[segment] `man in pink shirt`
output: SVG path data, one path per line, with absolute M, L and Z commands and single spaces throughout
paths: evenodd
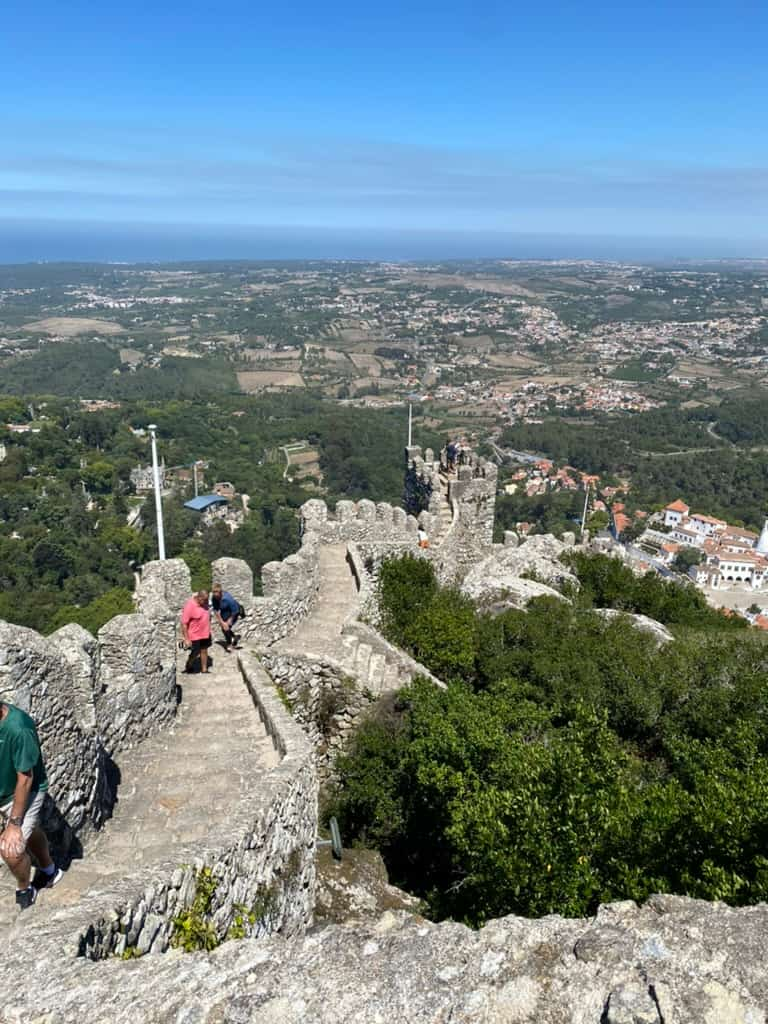
M 181 622 L 185 645 L 190 651 L 184 671 L 189 673 L 196 658 L 199 653 L 201 672 L 208 673 L 208 649 L 211 645 L 210 613 L 208 606 L 208 591 L 202 590 L 192 596 L 185 604 L 181 614 Z

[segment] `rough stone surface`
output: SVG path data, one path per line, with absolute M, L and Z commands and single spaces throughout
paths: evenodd
M 96 677 L 98 654 L 97 643 L 92 634 L 78 624 L 71 623 L 48 635 L 48 643 L 54 645 L 68 664 L 72 673 L 73 691 L 73 710 L 82 726 L 89 731 L 94 731 L 96 727 L 95 698 Z
M 566 584 L 578 588 L 578 580 L 559 559 L 560 554 L 565 550 L 565 546 L 551 535 L 534 535 L 518 546 L 507 545 L 494 547 L 493 552 L 472 566 L 465 576 L 461 586 L 462 591 L 474 599 L 484 603 L 492 603 L 503 599 L 509 595 L 513 606 L 522 606 L 516 603 L 545 593 L 552 597 L 551 590 L 561 591 Z M 529 583 L 537 583 L 545 586 L 546 590 L 525 586 Z
M 175 633 L 171 632 L 168 623 L 159 623 L 139 614 L 116 616 L 103 626 L 98 635 L 99 660 L 98 664 L 96 712 L 98 728 L 105 747 L 111 756 L 157 732 L 172 721 L 177 708 Z
M 222 588 L 230 593 L 247 610 L 253 602 L 253 572 L 244 560 L 229 557 L 216 559 L 212 564 L 212 584 L 221 584 Z
M 734 910 L 721 905 L 665 896 L 652 898 L 642 909 L 629 902 L 602 907 L 595 919 L 567 920 L 554 916 L 535 921 L 509 917 L 493 921 L 476 933 L 456 923 L 431 924 L 413 915 L 387 912 L 374 922 L 324 928 L 294 939 L 273 938 L 226 943 L 212 954 L 148 956 L 129 964 L 114 960 L 93 965 L 82 958 L 61 959 L 52 966 L 41 956 L 31 956 L 24 970 L 25 985 L 13 984 L 6 960 L 1 970 L 7 995 L 0 1019 L 6 1024 L 83 1024 L 136 1024 L 389 1024 L 396 1021 L 423 1024 L 591 1024 L 630 1020 L 663 1024 L 765 1024 L 768 992 L 764 953 L 768 906 Z
M 134 595 L 137 610 L 155 618 L 159 615 L 173 618 L 177 617 L 191 593 L 191 582 L 189 568 L 183 560 L 178 558 L 161 561 L 157 560 L 151 561 L 142 566 Z
M 462 591 L 473 597 L 483 609 L 494 616 L 510 609 L 525 609 L 530 600 L 540 597 L 551 597 L 563 602 L 567 600 L 557 589 L 536 581 L 500 573 L 492 579 L 483 582 L 487 585 L 478 587 L 474 580 L 462 585 Z M 477 590 L 484 591 L 477 594 Z
M 62 652 L 62 639 L 52 643 L 32 630 L 0 621 L 0 697 L 30 713 L 36 722 L 49 778 L 49 789 L 56 809 L 45 823 L 54 844 L 63 853 L 69 851 L 76 833 L 99 824 L 111 806 L 112 796 L 107 776 L 105 751 L 93 723 L 95 716 L 92 689 L 88 708 L 85 658 L 81 645 L 84 641 L 81 633 L 75 629 L 71 661 Z
M 322 924 L 343 923 L 351 919 L 373 919 L 388 911 L 405 911 L 416 914 L 421 908 L 420 900 L 390 884 L 385 866 L 381 856 L 377 851 L 363 848 L 345 849 L 341 861 L 334 858 L 329 845 L 318 847 L 316 860 L 317 872 L 317 888 L 315 910 L 315 921 Z

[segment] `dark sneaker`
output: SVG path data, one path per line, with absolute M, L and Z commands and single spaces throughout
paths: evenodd
M 32 887 L 39 892 L 44 889 L 53 888 L 63 877 L 63 871 L 57 866 L 52 874 L 48 875 L 40 868 L 36 869 L 32 882 Z
M 26 889 L 16 891 L 16 904 L 20 910 L 25 910 L 32 906 L 35 902 L 37 893 L 35 888 L 31 886 Z

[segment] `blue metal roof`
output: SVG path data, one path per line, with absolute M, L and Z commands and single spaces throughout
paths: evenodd
M 201 512 L 212 506 L 222 504 L 228 504 L 228 499 L 216 494 L 207 494 L 198 496 L 184 503 L 184 507 L 194 511 Z

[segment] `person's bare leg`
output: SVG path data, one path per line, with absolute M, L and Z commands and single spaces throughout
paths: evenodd
M 28 848 L 34 856 L 40 868 L 46 869 L 52 866 L 53 862 L 51 857 L 47 838 L 44 831 L 37 825 L 32 832 L 27 842 Z
M 205 673 L 208 669 L 208 652 L 207 648 L 202 647 L 200 652 L 201 672 Z
M 3 859 L 14 876 L 16 880 L 18 890 L 23 890 L 29 888 L 31 881 L 31 861 L 27 853 L 25 852 L 17 857 L 5 856 Z

